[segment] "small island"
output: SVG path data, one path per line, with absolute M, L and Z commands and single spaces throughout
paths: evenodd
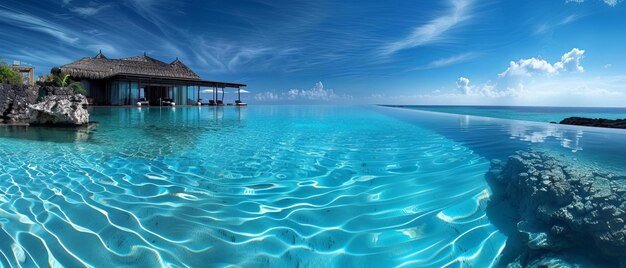
M 626 119 L 617 119 L 613 120 L 609 119 L 597 118 L 571 117 L 566 118 L 559 122 L 559 124 L 572 125 L 585 126 L 594 127 L 613 128 L 626 129 Z

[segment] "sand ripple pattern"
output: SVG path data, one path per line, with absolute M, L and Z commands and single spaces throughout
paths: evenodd
M 178 267 L 236 266 L 325 267 L 399 267 L 448 266 L 485 267 L 493 264 L 504 245 L 505 237 L 490 224 L 484 212 L 489 194 L 484 178 L 489 162 L 465 147 L 417 125 L 409 124 L 364 108 L 312 107 L 203 108 L 97 109 L 92 112 L 92 117 L 101 123 L 96 130 L 74 139 L 76 133 L 52 134 L 43 129 L 28 129 L 36 137 L 57 135 L 51 139 L 21 138 L 20 131 L 0 134 L 0 266 L 13 267 L 169 266 Z

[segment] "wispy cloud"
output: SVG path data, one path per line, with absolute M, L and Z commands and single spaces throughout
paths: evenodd
M 440 68 L 450 66 L 471 60 L 476 58 L 481 54 L 473 52 L 464 53 L 448 57 L 435 60 L 423 66 L 420 66 L 410 70 L 420 70 Z
M 470 0 L 450 0 L 450 6 L 446 13 L 428 22 L 413 29 L 413 31 L 407 36 L 400 40 L 391 42 L 385 45 L 380 50 L 381 55 L 390 55 L 402 50 L 408 49 L 420 46 L 428 45 L 443 40 L 448 32 L 467 20 L 471 17 L 470 12 L 472 1 Z
M 567 25 L 576 21 L 585 16 L 577 14 L 576 14 L 573 14 L 566 16 L 559 20 L 555 22 L 548 23 L 544 23 L 537 26 L 534 32 L 534 34 L 543 34 L 549 32 L 554 29 L 557 28 Z
M 69 10 L 81 16 L 86 17 L 93 16 L 99 13 L 100 11 L 110 7 L 109 5 L 102 5 L 98 7 L 73 7 Z
M 601 1 L 608 5 L 613 7 L 623 1 L 621 0 L 599 0 Z M 586 1 L 584 0 L 567 0 L 564 2 L 568 3 L 572 2 L 577 3 L 582 3 Z
M 0 6 L 0 21 L 13 26 L 46 34 L 64 42 L 70 43 L 74 43 L 80 39 L 67 33 L 68 31 L 62 27 L 56 24 L 40 18 L 27 14 L 14 11 L 6 7 Z

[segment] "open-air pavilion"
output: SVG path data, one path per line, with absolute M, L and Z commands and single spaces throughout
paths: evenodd
M 134 105 L 141 100 L 148 102 L 152 105 L 161 105 L 165 99 L 179 105 L 196 105 L 200 103 L 212 105 L 224 105 L 224 88 L 232 88 L 237 90 L 237 99 L 234 104 L 245 105 L 241 100 L 241 91 L 247 84 L 204 80 L 178 59 L 168 64 L 145 55 L 120 59 L 109 59 L 100 52 L 94 57 L 87 57 L 59 67 L 59 71 L 69 75 L 73 80 L 81 81 L 86 90 L 86 95 L 92 104 L 99 105 Z M 212 89 L 212 99 L 202 101 L 200 94 L 203 87 Z M 222 92 L 221 98 L 217 92 Z

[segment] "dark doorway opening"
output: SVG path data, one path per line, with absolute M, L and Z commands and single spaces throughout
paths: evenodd
M 145 85 L 144 88 L 144 96 L 149 102 L 151 106 L 157 106 L 161 105 L 161 103 L 162 99 L 171 97 L 170 96 L 169 91 L 170 91 L 170 87 L 168 86 L 150 85 Z

